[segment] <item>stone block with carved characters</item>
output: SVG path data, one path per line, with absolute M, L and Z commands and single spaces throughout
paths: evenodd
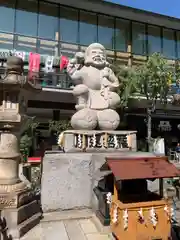
M 136 132 L 134 131 L 98 131 L 72 130 L 68 130 L 59 136 L 59 140 L 58 142 L 61 148 L 63 148 L 65 152 L 80 151 L 88 152 L 92 152 L 99 151 L 97 152 L 115 151 L 113 150 L 122 151 L 136 151 Z

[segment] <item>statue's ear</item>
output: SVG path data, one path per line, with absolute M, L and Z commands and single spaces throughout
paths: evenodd
M 109 62 L 109 58 L 108 61 L 105 62 L 106 66 L 106 67 L 110 67 L 111 65 L 110 60 Z

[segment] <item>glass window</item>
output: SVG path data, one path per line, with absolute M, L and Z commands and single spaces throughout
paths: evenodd
M 60 55 L 58 53 L 59 48 L 58 43 L 57 41 L 41 40 L 43 39 L 39 40 L 39 44 L 38 53 L 45 55 L 56 56 Z
M 70 58 L 74 57 L 74 54 L 79 51 L 79 46 L 74 44 L 66 43 L 61 43 L 60 47 L 60 51 L 62 55 L 67 56 Z
M 10 1 L 4 0 L 0 0 L 0 31 L 13 32 L 14 30 L 14 25 L 15 9 L 15 1 L 13 0 L 8 0 Z
M 133 22 L 132 27 L 132 51 L 134 54 L 141 55 L 145 55 L 147 54 L 146 47 L 146 39 L 145 28 L 145 24 L 142 24 Z
M 38 30 L 38 36 L 42 38 L 56 40 L 58 40 L 59 36 L 59 18 L 58 14 L 59 12 L 58 5 L 46 3 L 40 2 L 39 11 L 40 11 L 39 15 Z
M 178 30 L 177 35 L 177 56 L 179 60 L 180 58 L 180 33 Z
M 175 50 L 175 40 L 174 31 L 172 30 L 167 29 L 163 29 L 163 55 L 168 58 L 173 59 L 176 57 Z
M 37 34 L 37 17 L 38 19 L 37 10 L 37 2 L 35 1 L 31 1 L 17 0 L 17 5 L 15 27 L 16 25 L 16 32 L 23 35 L 36 36 Z
M 115 38 L 115 48 L 118 52 L 119 51 L 127 52 L 128 50 L 129 35 L 130 27 L 129 21 L 124 20 L 120 19 L 116 19 L 116 23 Z
M 13 48 L 13 42 L 14 36 L 13 34 L 1 33 L 0 34 L 0 51 L 7 50 L 12 50 Z
M 16 34 L 15 44 L 15 48 L 17 51 L 30 52 L 36 52 L 37 39 L 35 38 L 30 37 L 18 36 Z
M 161 53 L 161 29 L 159 27 L 151 26 L 149 24 L 148 29 L 148 53 L 150 54 L 154 54 L 152 53 L 157 52 Z
M 114 49 L 114 18 L 106 17 L 108 16 L 99 15 L 98 18 L 98 42 L 102 44 L 103 45 L 108 49 Z
M 80 44 L 84 45 L 88 45 L 94 42 L 97 42 L 97 16 L 94 14 L 89 13 L 87 12 L 81 11 L 80 14 Z
M 60 37 L 61 41 L 72 43 L 78 43 L 78 11 L 70 8 L 61 7 L 60 14 Z
M 114 64 L 115 62 L 115 52 L 111 50 L 108 50 L 106 51 L 107 55 L 107 60 L 110 64 Z

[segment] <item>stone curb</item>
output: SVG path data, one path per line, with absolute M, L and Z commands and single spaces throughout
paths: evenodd
M 71 210 L 55 212 L 44 213 L 42 218 L 41 223 L 46 222 L 62 221 L 67 220 L 85 219 L 92 218 L 93 214 L 92 210 L 88 209 L 84 209 L 80 210 Z

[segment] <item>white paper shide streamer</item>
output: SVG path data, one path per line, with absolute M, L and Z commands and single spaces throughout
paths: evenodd
M 114 137 L 114 144 L 115 148 L 118 148 L 119 147 L 118 140 L 116 135 L 114 135 L 113 139 Z
M 128 227 L 128 210 L 127 209 L 123 211 L 123 222 L 124 224 L 123 225 L 125 231 Z
M 170 216 L 171 222 L 173 222 L 171 223 L 176 222 L 176 220 L 175 211 L 173 207 L 171 207 Z
M 113 193 L 109 192 L 106 194 L 106 199 L 108 205 L 109 203 L 109 206 L 112 202 L 112 194 Z
M 63 142 L 64 136 L 64 132 L 60 133 L 62 134 L 59 134 L 58 138 L 58 142 L 57 140 L 59 146 L 62 147 L 63 147 Z
M 115 225 L 118 221 L 118 210 L 117 206 L 116 206 L 113 211 L 112 223 L 113 222 Z
M 139 217 L 139 221 L 142 223 L 144 223 L 145 219 L 143 213 L 143 209 L 141 208 L 138 212 Z
M 168 207 L 167 204 L 164 208 L 164 210 L 169 220 L 170 220 L 170 212 Z
M 88 149 L 90 147 L 91 143 L 91 136 L 88 136 L 87 140 L 88 144 L 87 142 L 88 145 Z
M 92 139 L 93 143 L 93 147 L 96 147 L 96 135 L 94 133 Z
M 157 216 L 153 207 L 152 207 L 150 211 L 150 220 L 154 228 L 155 226 L 156 228 L 157 222 L 158 224 Z
M 78 148 L 82 148 L 82 138 L 80 134 L 78 134 L 77 144 Z

